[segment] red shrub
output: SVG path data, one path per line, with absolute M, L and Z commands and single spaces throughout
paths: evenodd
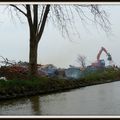
M 24 78 L 28 73 L 28 68 L 26 68 L 21 66 L 17 66 L 13 65 L 15 66 L 2 66 L 0 69 L 0 76 L 4 76 L 8 79 L 20 78 Z

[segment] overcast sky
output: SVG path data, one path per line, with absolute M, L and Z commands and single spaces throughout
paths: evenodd
M 79 54 L 83 55 L 87 57 L 87 65 L 89 65 L 93 62 L 96 61 L 96 57 L 99 51 L 102 46 L 105 47 L 112 56 L 113 60 L 116 65 L 120 66 L 120 53 L 119 55 L 120 47 L 120 5 L 114 5 L 110 4 L 112 5 L 103 5 L 102 8 L 106 10 L 106 12 L 111 16 L 109 17 L 111 24 L 112 30 L 112 34 L 107 37 L 105 33 L 100 29 L 97 30 L 96 27 L 88 23 L 87 26 L 87 31 L 82 25 L 79 19 L 80 18 L 76 18 L 76 23 L 78 24 L 77 29 L 79 30 L 80 34 L 80 38 L 74 34 L 72 35 L 71 33 L 71 38 L 73 41 L 63 38 L 57 28 L 56 29 L 51 22 L 47 23 L 41 40 L 39 44 L 38 51 L 38 63 L 41 64 L 54 64 L 55 66 L 63 68 L 64 67 L 69 67 L 69 65 L 73 65 L 78 66 L 77 62 L 76 61 L 78 54 Z M 11 16 L 7 13 L 9 12 L 3 12 L 4 5 L 0 5 L 0 55 L 11 60 L 20 61 L 28 61 L 29 55 L 29 35 L 27 23 L 25 23 L 21 24 L 17 18 L 11 20 Z M 105 54 L 106 53 L 102 53 L 101 58 L 105 59 L 106 63 L 107 65 L 108 63 L 107 58 Z M 2 60 L 1 57 L 0 60 Z

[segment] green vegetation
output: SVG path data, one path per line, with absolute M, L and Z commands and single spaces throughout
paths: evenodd
M 38 94 L 47 93 L 57 91 L 61 91 L 63 89 L 67 89 L 71 88 L 75 86 L 74 83 L 74 81 L 64 80 L 58 80 L 54 78 L 48 78 L 42 77 L 40 78 L 33 78 L 30 80 L 7 80 L 9 81 L 0 80 L 0 99 L 2 96 L 6 96 L 6 95 L 11 97 L 12 96 L 16 96 Z
M 111 68 L 107 69 L 101 70 L 99 70 L 95 72 L 88 75 L 85 75 L 87 76 L 83 79 L 90 81 L 93 80 L 91 81 L 102 80 L 111 79 L 115 79 L 120 78 L 120 70 Z
M 116 81 L 119 80 L 120 80 L 120 70 L 119 69 L 111 68 L 107 68 L 103 70 L 99 70 L 93 73 L 86 75 L 83 79 L 82 77 L 82 81 L 89 84 L 90 85 L 103 83 Z
M 6 80 L 0 80 L 0 99 L 5 99 L 17 97 L 32 95 L 40 94 L 44 94 L 54 92 L 58 92 L 75 88 L 82 87 L 90 85 L 92 85 L 104 83 L 111 82 L 115 81 L 120 80 L 120 70 L 111 68 L 112 69 L 105 69 L 101 71 L 100 70 L 93 73 L 87 75 L 79 80 L 63 80 L 55 78 L 41 77 L 31 78 L 30 80 L 26 79 L 27 80 L 23 79 L 15 79 L 4 81 Z

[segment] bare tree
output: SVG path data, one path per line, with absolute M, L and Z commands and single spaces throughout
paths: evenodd
M 50 8 L 50 5 L 46 5 L 42 7 L 42 11 L 40 17 L 40 19 L 38 14 L 39 12 L 38 5 L 22 5 L 25 7 L 25 11 L 24 11 L 16 5 L 11 4 L 13 5 L 9 5 L 13 7 L 18 11 L 24 15 L 27 19 L 28 24 L 29 28 L 30 40 L 29 46 L 30 46 L 29 58 L 30 68 L 29 66 L 30 70 L 29 68 L 30 72 L 30 75 L 34 75 L 32 76 L 36 75 L 37 69 L 37 54 L 38 44 L 40 40 L 43 33 L 47 18 Z
M 77 61 L 80 65 L 81 68 L 84 69 L 86 68 L 86 57 L 82 55 L 78 55 L 77 60 Z
M 27 5 L 29 4 L 23 5 L 16 5 L 13 4 L 9 5 L 9 7 L 14 9 L 18 16 L 18 13 L 21 13 L 27 20 L 28 25 L 29 29 L 29 33 L 30 39 L 29 37 L 30 44 L 29 42 L 30 50 L 29 55 L 30 71 L 30 75 L 34 75 L 33 76 L 37 73 L 37 54 L 38 44 L 41 39 L 43 33 L 48 17 L 53 21 L 54 25 L 58 25 L 57 26 L 63 34 L 64 35 L 66 34 L 69 39 L 70 39 L 69 29 L 70 27 L 77 32 L 78 32 L 75 27 L 74 24 L 75 21 L 73 21 L 74 17 L 74 14 L 78 14 L 80 18 L 81 22 L 82 22 L 86 19 L 90 20 L 100 25 L 104 31 L 108 30 L 109 23 L 108 19 L 104 10 L 100 10 L 98 6 L 99 5 L 48 5 L 50 4 L 42 5 L 35 4 L 33 5 Z M 83 10 L 83 8 L 88 8 L 88 9 L 93 16 L 94 16 L 93 19 L 91 19 L 85 15 L 85 13 Z M 49 13 L 49 17 L 48 15 Z M 75 12 L 77 13 L 74 13 Z

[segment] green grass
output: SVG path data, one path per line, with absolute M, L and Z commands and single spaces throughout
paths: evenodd
M 95 72 L 88 75 L 86 75 L 84 79 L 87 81 L 98 81 L 102 80 L 115 79 L 120 79 L 120 70 L 108 69 L 104 69 L 106 70 L 100 71 L 99 70 Z
M 9 94 L 10 92 L 10 95 L 12 90 L 14 95 L 15 92 L 16 94 L 28 92 L 33 91 L 33 92 L 40 91 L 45 91 L 58 90 L 62 89 L 66 87 L 66 88 L 71 86 L 72 84 L 73 83 L 68 80 L 65 80 L 51 79 L 43 77 L 39 78 L 34 78 L 30 80 L 7 80 L 9 81 L 0 80 L 0 94 L 5 94 L 5 93 Z

